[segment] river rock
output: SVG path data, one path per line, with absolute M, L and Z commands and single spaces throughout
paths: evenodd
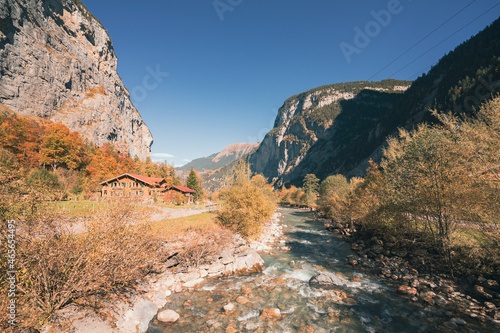
M 164 309 L 164 310 L 159 311 L 157 317 L 158 320 L 165 323 L 172 323 L 178 320 L 180 316 L 178 313 L 173 310 L 168 309 Z
M 238 275 L 242 274 L 246 274 L 262 272 L 265 266 L 264 260 L 260 256 L 254 249 L 248 249 L 243 252 L 241 256 L 235 259 L 233 264 L 234 266 L 234 274 Z
M 484 287 L 477 285 L 474 286 L 474 291 L 477 296 L 487 299 L 492 299 L 493 297 L 493 296 L 485 291 Z
M 211 265 L 210 266 L 207 271 L 211 276 L 216 275 L 222 274 L 224 271 L 225 266 L 221 263 L 219 262 L 217 262 Z
M 188 273 L 180 275 L 180 280 L 185 283 L 199 278 L 200 276 L 199 272 L 197 271 L 193 271 Z
M 356 259 L 350 258 L 348 260 L 350 265 L 354 267 L 357 265 L 358 265 L 358 261 Z
M 372 246 L 370 250 L 376 254 L 380 254 L 382 253 L 384 249 L 382 245 L 377 244 L 377 245 Z
M 327 272 L 323 272 L 314 276 L 309 280 L 309 284 L 312 286 L 325 288 L 334 287 L 344 286 L 345 284 L 345 280 L 333 273 Z
M 229 313 L 235 310 L 235 305 L 233 303 L 230 303 L 226 304 L 223 308 L 226 313 Z
M 447 304 L 448 303 L 446 299 L 442 296 L 440 295 L 438 295 L 433 298 L 433 299 L 436 304 L 440 306 L 443 306 Z
M 280 319 L 281 317 L 281 311 L 277 308 L 265 308 L 267 309 L 263 309 L 262 314 L 261 312 L 260 319 L 263 320 L 273 320 Z
M 238 298 L 237 296 L 236 302 L 240 304 L 246 304 L 250 302 L 250 301 L 247 297 L 243 296 L 239 296 Z
M 220 258 L 219 258 L 222 264 L 226 265 L 232 263 L 234 260 L 234 253 L 233 249 L 229 248 L 225 248 L 220 255 Z
M 398 287 L 397 291 L 398 293 L 412 296 L 417 294 L 417 289 L 409 286 L 403 285 L 402 285 Z
M 187 288 L 194 288 L 200 285 L 204 282 L 204 278 L 197 278 L 199 279 L 191 280 L 189 281 L 184 283 L 183 286 Z
M 453 318 L 449 321 L 459 326 L 465 326 L 467 324 L 466 321 L 460 318 L 454 317 L 456 318 Z
M 300 333 L 314 333 L 315 330 L 314 329 L 311 325 L 306 325 L 308 326 L 303 326 L 299 328 L 297 332 Z
M 487 309 L 494 309 L 496 308 L 495 304 L 494 304 L 490 302 L 485 302 L 484 304 Z

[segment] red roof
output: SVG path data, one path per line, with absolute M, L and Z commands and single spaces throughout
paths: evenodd
M 124 176 L 129 176 L 138 180 L 145 182 L 149 184 L 154 185 L 163 181 L 165 179 L 163 178 L 156 178 L 140 175 L 126 173 L 121 175 L 102 182 L 99 184 L 103 184 L 114 180 Z
M 177 189 L 183 192 L 187 192 L 194 193 L 197 192 L 187 187 L 179 186 L 172 186 L 172 187 Z
M 149 183 L 153 184 L 154 183 L 158 183 L 164 180 L 164 178 L 157 178 L 145 176 L 133 174 L 127 174 L 135 178 L 143 181 Z

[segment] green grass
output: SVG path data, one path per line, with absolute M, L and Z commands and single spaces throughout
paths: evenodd
M 204 213 L 175 219 L 165 220 L 153 223 L 152 230 L 154 234 L 164 239 L 169 239 L 185 235 L 191 232 L 201 232 L 220 228 L 216 220 L 217 213 L 211 212 Z
M 78 201 L 54 201 L 49 204 L 54 210 L 56 212 L 60 214 L 64 217 L 78 218 L 94 216 L 98 214 L 107 207 L 109 206 L 110 202 L 106 201 L 100 201 L 100 202 L 88 200 L 80 200 Z M 135 211 L 140 211 L 144 210 L 151 211 L 150 207 L 135 205 Z
M 456 228 L 452 234 L 450 238 L 451 238 L 452 245 L 457 246 L 471 246 L 475 247 L 480 246 L 492 246 L 495 244 L 487 236 L 484 231 L 477 228 L 471 227 L 465 227 L 461 226 Z
M 84 217 L 93 216 L 97 214 L 100 210 L 104 208 L 107 204 L 106 202 L 98 202 L 87 200 L 83 200 L 79 201 L 62 201 L 52 202 L 51 204 L 56 212 L 61 214 L 66 217 Z

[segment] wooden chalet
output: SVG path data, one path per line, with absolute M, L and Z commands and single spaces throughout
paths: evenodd
M 98 185 L 102 186 L 100 193 L 103 198 L 123 197 L 127 196 L 142 197 L 146 200 L 157 198 L 155 199 L 163 201 L 166 203 L 171 203 L 175 193 L 181 193 L 185 198 L 184 202 L 189 203 L 193 203 L 193 195 L 195 191 L 186 187 L 169 185 L 164 178 L 157 178 L 134 174 L 126 173 L 102 182 Z
M 180 193 L 185 199 L 186 203 L 191 204 L 194 202 L 194 195 L 195 191 L 187 187 L 179 186 L 166 186 L 163 192 L 162 190 L 163 196 L 163 201 L 166 203 L 176 203 L 175 197 L 176 198 Z

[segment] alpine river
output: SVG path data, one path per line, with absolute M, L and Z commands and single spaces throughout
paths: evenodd
M 148 333 L 171 332 L 397 332 L 443 332 L 442 323 L 448 319 L 395 293 L 395 286 L 371 273 L 356 271 L 345 262 L 346 255 L 352 254 L 350 245 L 342 241 L 340 237 L 325 230 L 323 224 L 315 219 L 312 213 L 291 209 L 282 209 L 281 222 L 284 226 L 282 239 L 286 241 L 288 252 L 277 249 L 268 254 L 261 254 L 267 267 L 262 273 L 243 276 L 214 278 L 208 281 L 199 289 L 193 292 L 176 293 L 169 297 L 168 308 L 176 310 L 180 315 L 179 320 L 172 324 L 162 324 L 157 321 L 151 321 Z M 310 278 L 320 272 L 333 272 L 341 279 L 343 286 L 328 290 L 311 287 L 309 283 Z M 280 315 L 272 319 L 262 317 L 263 309 L 280 309 Z M 225 311 L 223 307 L 230 303 L 234 304 L 234 311 Z

